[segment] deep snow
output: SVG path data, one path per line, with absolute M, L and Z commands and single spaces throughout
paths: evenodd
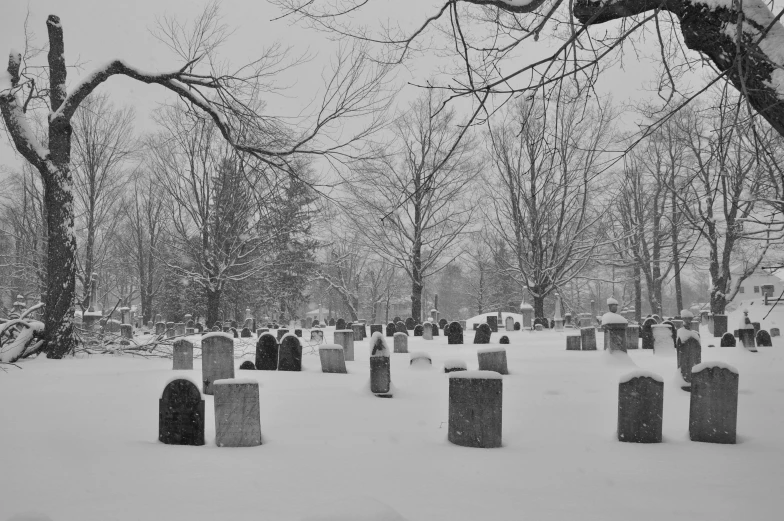
M 689 394 L 681 390 L 675 358 L 638 350 L 627 357 L 565 350 L 566 332 L 506 332 L 502 328 L 490 338 L 495 345 L 504 333 L 511 339 L 506 347 L 510 374 L 503 377 L 503 448 L 484 450 L 454 446 L 447 442 L 448 376 L 442 372 L 446 360 L 465 360 L 470 371 L 477 367 L 478 345 L 448 346 L 444 334 L 429 341 L 411 335 L 408 348 L 430 354 L 433 369 L 410 369 L 409 354 L 391 354 L 394 399 L 379 399 L 369 392 L 369 341 L 355 343 L 356 362 L 346 362 L 349 374 L 321 374 L 318 352 L 305 347 L 302 372 L 237 371 L 237 377 L 260 381 L 262 446 L 251 448 L 216 448 L 212 396 L 205 396 L 205 447 L 166 446 L 158 442 L 158 398 L 173 373 L 170 360 L 107 356 L 56 361 L 43 358 L 21 362 L 23 368 L 0 372 L 0 521 L 27 510 L 44 513 L 54 521 L 89 521 L 259 519 L 278 521 L 310 519 L 435 521 L 530 520 L 780 520 L 784 511 L 784 407 L 784 340 L 773 338 L 774 347 L 751 353 L 741 348 L 707 348 L 720 343 L 702 328 L 702 360 L 726 362 L 738 369 L 740 386 L 737 446 L 690 442 L 688 435 Z M 616 438 L 618 381 L 636 367 L 664 376 L 664 443 L 651 445 L 620 443 Z M 177 371 L 199 382 L 201 360 L 194 360 L 194 371 Z M 245 355 L 234 363 L 254 359 L 249 344 L 236 348 Z M 333 328 L 327 328 L 324 341 L 332 341 Z

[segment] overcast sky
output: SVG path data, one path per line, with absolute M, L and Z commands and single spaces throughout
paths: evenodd
M 0 19 L 0 49 L 5 54 L 11 48 L 22 49 L 24 45 L 24 21 L 29 8 L 29 29 L 36 35 L 38 45 L 46 42 L 46 16 L 54 13 L 61 17 L 65 35 L 66 63 L 82 62 L 82 70 L 69 69 L 69 87 L 100 64 L 120 57 L 132 65 L 146 70 L 166 71 L 176 67 L 179 62 L 167 48 L 151 36 L 149 30 L 155 25 L 156 17 L 176 15 L 186 20 L 202 10 L 204 3 L 184 0 L 137 0 L 125 2 L 91 0 L 4 0 L 3 15 Z M 286 96 L 268 100 L 270 108 L 280 114 L 294 114 L 316 96 L 321 74 L 336 46 L 323 34 L 281 21 L 270 21 L 280 14 L 275 7 L 263 1 L 224 0 L 221 5 L 225 23 L 236 31 L 220 51 L 220 56 L 236 65 L 247 62 L 260 54 L 262 48 L 276 41 L 293 46 L 296 52 L 309 52 L 315 56 L 311 62 L 285 78 Z M 149 115 L 159 103 L 173 100 L 171 96 L 159 86 L 150 86 L 122 78 L 113 78 L 99 89 L 111 92 L 114 103 L 133 105 L 137 110 L 137 127 L 142 131 L 151 129 Z M 624 62 L 624 68 L 617 67 L 604 76 L 599 87 L 601 92 L 611 92 L 616 100 L 636 102 L 651 95 L 643 89 L 652 78 L 652 64 L 630 57 Z M 411 27 L 433 12 L 438 3 L 412 0 L 387 0 L 372 4 L 379 19 L 389 16 L 405 27 Z M 434 57 L 415 60 L 396 74 L 399 80 L 422 80 L 433 75 L 436 67 L 445 63 Z M 16 169 L 20 163 L 3 136 L 0 152 L 0 165 Z M 403 103 L 416 95 L 416 87 L 409 87 L 400 98 Z M 546 52 L 549 44 L 544 40 L 534 52 Z

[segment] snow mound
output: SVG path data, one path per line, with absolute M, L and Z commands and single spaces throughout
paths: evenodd
M 373 498 L 367 497 L 354 497 L 356 498 L 344 499 L 317 507 L 301 518 L 301 521 L 407 521 L 402 516 L 389 506 Z
M 602 317 L 602 325 L 619 324 L 628 324 L 628 321 L 622 316 L 618 314 L 610 312 L 606 312 Z
M 617 305 L 619 304 L 617 300 L 612 297 L 611 297 L 606 300 L 607 305 Z
M 688 319 L 690 320 L 694 318 L 694 317 L 693 313 L 689 310 L 683 309 L 685 310 L 681 310 L 680 315 L 683 320 Z
M 466 369 L 467 365 L 465 361 L 458 359 L 449 359 L 444 362 L 444 367 L 447 369 L 460 369 L 458 368 Z
M 506 349 L 502 347 L 489 347 L 487 348 L 483 348 L 477 349 L 477 353 L 487 353 L 504 352 L 507 350 Z
M 692 367 L 692 373 L 697 373 L 705 369 L 711 368 L 715 368 L 726 369 L 736 374 L 739 374 L 739 371 L 733 366 L 729 364 L 723 362 L 717 361 L 710 361 L 698 364 Z
M 699 342 L 700 342 L 700 335 L 695 331 L 688 330 L 684 328 L 680 328 L 677 332 L 677 338 L 681 343 L 685 343 L 689 338 L 693 338 Z
M 336 344 L 326 344 L 319 347 L 319 350 L 343 350 L 343 346 Z
M 649 378 L 653 379 L 658 382 L 663 382 L 663 378 L 659 375 L 650 371 L 645 370 L 641 369 L 637 369 L 629 372 L 620 377 L 619 383 L 626 383 L 636 378 Z
M 213 381 L 213 385 L 224 385 L 237 384 L 246 385 L 250 384 L 254 385 L 258 385 L 258 381 L 250 378 L 232 378 L 228 379 L 221 379 Z
M 605 351 L 605 355 L 604 357 L 609 366 L 626 367 L 638 367 L 635 363 L 627 353 L 623 351 L 609 351 Z
M 499 373 L 494 371 L 478 370 L 472 371 L 461 371 L 449 373 L 449 378 L 483 379 L 502 379 L 502 375 Z
M 203 341 L 209 338 L 216 337 L 221 337 L 226 338 L 232 341 L 233 343 L 234 338 L 232 334 L 221 332 L 216 332 L 211 332 L 206 334 L 202 336 L 201 340 Z

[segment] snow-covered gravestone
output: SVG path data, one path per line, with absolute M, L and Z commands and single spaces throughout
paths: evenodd
M 444 373 L 448 373 L 458 371 L 467 371 L 467 365 L 465 361 L 455 359 L 451 359 L 444 362 Z
M 396 332 L 396 327 L 394 323 L 393 322 L 389 322 L 386 326 L 386 337 L 393 337 L 395 332 Z
M 690 384 L 692 379 L 692 368 L 701 363 L 701 351 L 700 338 L 698 334 L 682 327 L 678 332 L 676 348 L 678 352 L 678 366 L 684 381 Z M 690 386 L 686 385 L 681 388 L 685 390 L 690 390 Z
M 397 321 L 395 324 L 395 332 L 399 332 L 404 333 L 408 336 L 406 325 L 405 323 L 401 321 Z
M 618 314 L 613 312 L 607 312 L 602 317 L 602 324 L 604 331 L 604 349 L 611 352 L 620 351 L 626 352 L 627 348 L 626 331 L 628 322 L 625 318 Z
M 414 335 L 415 337 L 420 336 L 420 337 L 423 336 L 424 330 L 424 329 L 423 325 L 416 325 L 414 328 Z
M 292 334 L 287 334 L 282 339 L 279 348 L 278 371 L 301 371 L 302 355 L 302 346 L 299 338 Z
M 492 328 L 489 324 L 483 323 L 477 327 L 473 343 L 476 344 L 489 344 L 491 335 Z
M 674 348 L 674 344 L 672 336 L 672 331 L 670 325 L 664 324 L 656 324 L 651 327 L 653 339 L 653 348 L 655 354 L 671 353 Z
M 370 374 L 370 382 L 371 392 L 380 397 L 392 397 L 391 388 L 390 355 L 385 339 L 378 332 L 371 337 Z
M 203 337 L 201 342 L 202 348 L 202 372 L 203 390 L 204 394 L 213 395 L 213 382 L 216 380 L 234 378 L 234 343 L 232 338 L 228 334 L 215 332 L 216 333 L 209 333 Z
M 428 354 L 420 352 L 411 353 L 410 358 L 410 366 L 423 367 L 427 366 L 428 367 L 432 366 L 432 360 Z
M 173 370 L 193 370 L 193 351 L 194 347 L 192 343 L 184 339 L 175 340 L 173 347 Z
M 431 322 L 427 322 L 422 325 L 423 330 L 422 332 L 422 336 L 424 340 L 432 340 L 433 338 L 433 330 L 434 326 Z
M 320 330 L 311 330 L 310 333 L 310 341 L 312 342 L 319 343 L 323 343 L 324 339 L 324 332 Z
M 448 344 L 463 344 L 463 330 L 458 322 L 453 322 L 448 325 L 448 331 L 445 331 L 448 337 Z
M 344 350 L 343 346 L 336 344 L 328 344 L 319 347 L 319 355 L 323 374 L 324 373 L 334 373 L 347 374 Z
M 618 416 L 617 436 L 619 441 L 625 442 L 648 443 L 658 443 L 662 441 L 663 406 L 663 380 L 657 374 L 639 370 L 629 373 L 621 378 L 619 383 Z
M 511 331 L 515 329 L 514 326 L 514 320 L 511 316 L 507 316 L 505 320 L 505 330 L 507 331 Z
M 582 350 L 593 351 L 597 350 L 596 333 L 596 329 L 592 326 L 590 327 L 581 327 L 580 332 L 581 344 Z
M 734 336 L 731 332 L 727 332 L 722 335 L 720 343 L 720 347 L 736 347 L 736 341 Z
M 737 370 L 732 366 L 718 362 L 709 362 L 693 366 L 690 402 L 689 433 L 691 440 L 712 443 L 735 444 L 736 440 L 738 394 L 738 386 L 739 376 Z
M 502 443 L 502 378 L 497 372 L 481 371 L 464 371 L 454 372 L 449 375 L 449 416 L 448 439 L 451 443 L 462 446 L 481 448 L 493 448 L 500 447 Z
M 506 351 L 506 348 L 495 347 L 480 349 L 477 351 L 478 357 L 478 367 L 480 371 L 493 371 L 503 375 L 508 374 Z
M 256 351 L 255 364 L 257 370 L 277 370 L 278 364 L 279 348 L 276 338 L 269 332 L 260 334 L 256 346 Z
M 204 401 L 197 386 L 188 379 L 175 379 L 166 385 L 159 401 L 159 441 L 165 444 L 178 445 L 192 445 L 199 446 L 204 445 Z
M 581 336 L 573 335 L 566 335 L 566 350 L 575 350 L 577 351 L 581 350 Z
M 336 330 L 333 335 L 334 343 L 342 346 L 344 350 L 344 356 L 346 361 L 354 361 L 354 341 L 355 339 L 353 330 Z
M 284 336 L 289 333 L 289 330 L 288 329 L 280 328 L 278 329 L 277 330 L 277 341 L 280 342 L 280 341 L 283 337 Z
M 756 335 L 756 344 L 761 347 L 772 347 L 772 340 L 770 334 L 765 330 L 760 329 Z
M 396 332 L 394 336 L 394 353 L 408 353 L 408 338 L 407 334 L 400 332 Z
M 638 349 L 639 347 L 640 328 L 638 325 L 628 324 L 626 330 L 626 349 Z
M 214 382 L 214 407 L 216 442 L 217 447 L 249 447 L 262 445 L 260 426 L 259 397 L 259 389 L 258 382 L 254 380 L 230 379 L 222 379 Z

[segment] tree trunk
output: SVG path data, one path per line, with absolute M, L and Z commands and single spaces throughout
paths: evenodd
M 544 305 L 545 298 L 538 292 L 533 296 L 534 305 L 533 303 L 534 311 L 534 318 L 545 318 Z
M 672 222 L 671 227 L 672 243 L 672 259 L 674 271 L 674 275 L 676 298 L 676 310 L 675 315 L 679 317 L 683 306 L 682 288 L 680 272 L 679 251 L 679 242 L 677 205 L 676 196 L 674 190 L 674 178 L 673 183 L 671 200 L 672 208 Z
M 422 318 L 422 296 L 423 288 L 421 266 L 421 245 L 419 241 L 415 241 L 412 262 L 412 293 L 411 297 L 412 303 L 412 307 L 411 316 L 417 324 L 421 322 Z
M 639 264 L 635 264 L 633 272 L 635 292 L 635 319 L 638 324 L 642 324 L 642 291 L 641 270 Z
M 207 298 L 206 323 L 208 327 L 212 327 L 219 319 L 220 315 L 221 291 L 220 289 L 214 290 L 206 288 Z

